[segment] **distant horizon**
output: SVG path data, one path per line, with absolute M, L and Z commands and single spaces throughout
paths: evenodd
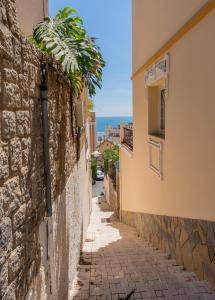
M 133 115 L 108 115 L 110 116 L 106 115 L 103 116 L 99 115 L 100 116 L 96 115 L 97 119 L 98 117 L 105 118 L 113 118 L 111 117 L 116 118 L 114 117 L 118 118 L 129 117 L 133 117 Z
M 108 125 L 112 127 L 116 127 L 122 123 L 128 123 L 133 122 L 133 116 L 96 116 L 96 131 L 99 132 L 105 132 L 105 126 L 107 126 Z

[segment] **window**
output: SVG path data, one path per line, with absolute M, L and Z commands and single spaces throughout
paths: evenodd
M 159 137 L 164 139 L 165 137 L 165 111 L 166 93 L 166 89 L 161 86 L 156 85 L 158 86 L 152 86 L 148 87 L 148 133 L 151 135 Z
M 166 90 L 164 89 L 161 90 L 160 101 L 160 131 L 163 133 L 165 133 L 165 104 Z

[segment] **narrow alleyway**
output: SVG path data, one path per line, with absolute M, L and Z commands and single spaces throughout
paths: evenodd
M 78 271 L 77 277 L 73 289 L 70 293 L 70 299 L 92 299 L 96 300 L 101 299 L 113 300 L 124 299 L 175 299 L 179 300 L 210 299 L 215 299 L 215 294 L 208 283 L 204 281 L 198 281 L 194 273 L 188 272 L 181 267 L 176 265 L 175 261 L 166 257 L 165 255 L 154 249 L 137 236 L 136 232 L 133 228 L 118 222 L 114 221 L 113 213 L 109 209 L 103 198 L 93 198 L 93 211 L 91 219 L 91 223 L 88 229 L 88 236 L 84 248 Z
M 92 195 L 93 199 L 94 197 L 98 197 L 102 194 L 100 193 L 104 193 L 104 182 L 102 181 L 96 181 L 96 182 L 93 186 L 92 191 Z

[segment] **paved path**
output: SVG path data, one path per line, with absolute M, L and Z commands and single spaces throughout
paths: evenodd
M 177 266 L 174 260 L 167 259 L 165 255 L 154 249 L 138 237 L 135 230 L 128 226 L 118 222 L 114 222 L 109 223 L 112 215 L 107 206 L 101 199 L 93 198 L 93 212 L 90 225 L 88 231 L 88 237 L 85 243 L 82 258 L 78 270 L 77 278 L 75 282 L 74 287 L 70 294 L 70 299 L 92 299 L 96 300 L 101 299 L 111 300 L 128 299 L 171 299 L 176 300 L 215 299 L 215 294 L 207 282 L 202 281 L 198 281 L 194 273 L 187 272 L 181 267 Z
M 93 197 L 99 197 L 101 194 L 102 191 L 104 194 L 104 182 L 102 181 L 96 181 L 94 185 L 92 187 L 92 193 Z

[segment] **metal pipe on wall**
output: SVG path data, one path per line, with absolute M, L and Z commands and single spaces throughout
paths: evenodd
M 49 133 L 48 110 L 48 103 L 47 72 L 47 65 L 42 63 L 41 68 L 41 77 L 40 94 L 42 113 L 43 138 L 44 167 L 44 175 L 46 191 L 47 211 L 47 217 L 45 218 L 46 230 L 46 235 L 47 233 L 46 240 L 47 244 L 46 246 L 47 252 L 46 250 L 47 258 L 46 256 L 47 262 L 47 271 L 46 269 L 47 282 L 49 286 L 49 291 L 48 299 L 52 300 L 56 300 L 56 289 L 55 266 L 55 258 L 54 245 L 53 230 L 52 207 L 51 182 L 50 166 L 49 147 Z
M 47 210 L 47 216 L 50 217 L 52 216 L 52 207 L 51 186 L 51 177 L 50 173 L 49 152 L 49 138 L 48 117 L 48 99 L 47 90 L 48 92 L 47 85 L 47 72 L 46 65 L 42 63 L 41 68 L 41 79 L 40 94 L 42 109 L 42 114 L 43 134 L 43 141 L 44 161 L 44 168 L 46 187 Z

